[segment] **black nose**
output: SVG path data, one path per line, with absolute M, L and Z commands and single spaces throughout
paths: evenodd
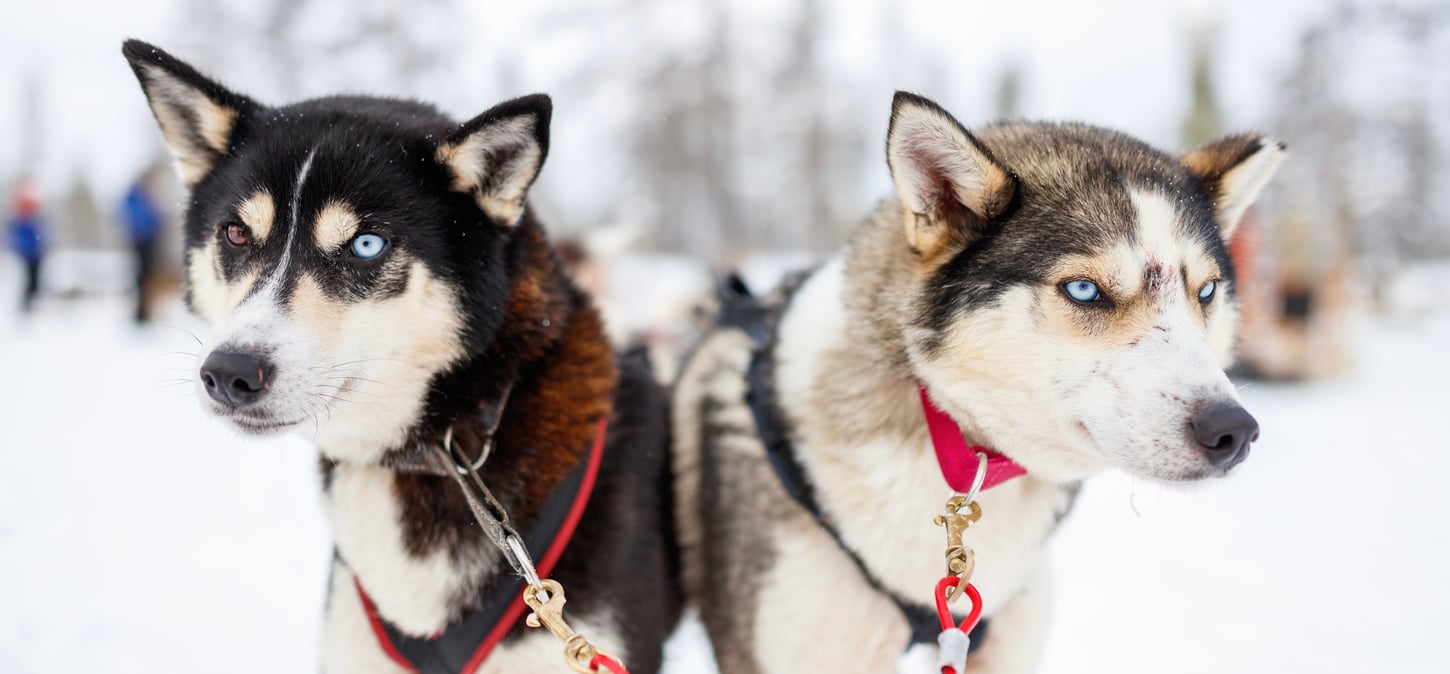
M 1247 457 L 1251 443 L 1258 438 L 1259 428 L 1255 419 L 1241 406 L 1230 403 L 1211 406 L 1192 419 L 1192 426 L 1196 440 L 1202 447 L 1209 462 L 1216 467 L 1227 470 L 1241 462 Z
M 267 360 L 252 354 L 217 351 L 210 354 L 201 367 L 200 376 L 208 395 L 217 402 L 228 407 L 241 407 L 255 403 L 262 397 L 273 376 L 273 367 Z

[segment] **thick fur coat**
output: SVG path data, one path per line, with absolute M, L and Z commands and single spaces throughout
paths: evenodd
M 969 132 L 938 105 L 903 92 L 894 103 L 886 151 L 897 192 L 858 228 L 845 252 L 810 274 L 795 290 L 772 297 L 780 319 L 767 354 L 774 366 L 769 386 L 782 410 L 797 459 L 841 545 L 785 491 L 766 456 L 747 402 L 746 370 L 758 343 L 743 331 L 723 326 L 710 333 L 685 364 L 674 396 L 677 485 L 688 588 L 697 600 L 725 674 L 845 671 L 890 673 L 901 662 L 910 634 L 905 616 L 888 597 L 870 586 L 851 554 L 891 593 L 927 604 L 943 571 L 944 533 L 932 520 L 951 494 L 937 466 L 917 393 L 920 384 L 959 425 L 969 442 L 992 447 L 1025 467 L 1028 474 L 980 495 L 983 518 L 966 532 L 991 629 L 968 663 L 969 672 L 1027 672 L 1034 668 L 1051 601 L 1043 544 L 1070 506 L 1080 479 L 1114 467 L 1151 480 L 1178 482 L 1224 475 L 1245 456 L 1257 429 L 1223 370 L 1230 360 L 1235 323 L 1234 274 L 1224 242 L 1283 154 L 1282 145 L 1256 135 L 1234 136 L 1176 158 L 1119 133 L 1077 124 L 1004 123 Z
M 230 91 L 159 49 L 133 40 L 124 46 L 190 194 L 184 222 L 188 304 L 213 326 L 197 359 L 197 393 L 204 409 L 249 435 L 295 431 L 315 441 L 320 454 L 324 503 L 338 550 L 325 624 L 324 672 L 401 672 L 373 636 L 355 584 L 366 589 L 382 618 L 407 635 L 426 638 L 469 614 L 514 573 L 478 527 L 458 487 L 447 477 L 399 471 L 399 459 L 441 442 L 447 430 L 468 456 L 478 456 L 493 414 L 502 409 L 492 450 L 480 473 L 520 530 L 527 531 L 545 500 L 589 452 L 600 417 L 611 420 L 599 478 L 577 531 L 552 575 L 569 591 L 568 617 L 576 628 L 639 674 L 659 669 L 662 643 L 677 621 L 680 603 L 669 484 L 667 407 L 641 356 L 615 360 L 597 312 L 568 279 L 525 199 L 547 153 L 551 102 L 541 94 L 507 101 L 462 124 L 421 103 L 364 97 L 332 97 L 273 107 Z M 564 667 L 561 644 L 544 630 L 528 630 L 520 620 L 480 672 L 552 672 Z

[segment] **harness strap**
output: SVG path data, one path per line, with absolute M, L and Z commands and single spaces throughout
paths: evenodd
M 500 573 L 494 587 L 479 607 L 464 618 L 445 627 L 441 633 L 425 638 L 406 635 L 382 617 L 355 574 L 354 583 L 380 647 L 399 666 L 419 674 L 470 674 L 479 668 L 491 652 L 519 621 L 527 608 L 522 595 L 527 584 L 520 575 Z M 523 539 L 530 557 L 538 560 L 537 571 L 542 578 L 550 574 L 565 550 L 585 510 L 597 478 L 607 434 L 607 419 L 600 419 L 590 453 L 552 492 Z
M 747 372 L 747 388 L 746 399 L 771 466 L 787 493 L 810 514 L 857 568 L 868 585 L 894 603 L 909 625 L 911 636 L 903 651 L 916 644 L 935 644 L 940 630 L 937 613 L 933 607 L 905 599 L 887 587 L 867 566 L 857 553 L 848 546 L 819 504 L 804 469 L 794 451 L 772 383 L 773 361 L 771 354 L 780 311 L 771 309 L 750 294 L 738 278 L 732 275 L 720 289 L 721 306 L 720 325 L 743 330 L 754 340 L 755 346 Z M 984 643 L 988 628 L 988 620 L 982 618 L 971 631 L 971 647 L 974 651 Z

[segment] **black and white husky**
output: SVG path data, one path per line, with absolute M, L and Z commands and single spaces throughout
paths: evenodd
M 1224 476 L 1245 457 L 1258 429 L 1226 375 L 1236 324 L 1234 273 L 1224 242 L 1283 157 L 1282 145 L 1258 135 L 1234 135 L 1176 158 L 1119 133 L 1078 124 L 1004 123 L 969 132 L 939 105 L 903 92 L 895 98 L 886 147 L 896 194 L 858 229 L 845 252 L 767 302 L 757 331 L 732 318 L 710 333 L 684 366 L 674 399 L 677 487 L 687 590 L 699 604 L 724 674 L 767 672 L 891 672 L 914 637 L 912 614 L 930 605 L 934 583 L 943 575 L 945 537 L 932 520 L 951 494 L 933 452 L 918 387 L 923 387 L 971 443 L 992 448 L 1024 467 L 1027 475 L 981 494 L 982 519 L 966 531 L 990 628 L 976 635 L 969 672 L 1026 672 L 1034 668 L 1050 603 L 1043 545 L 1085 477 L 1110 467 L 1166 483 Z M 772 403 L 792 478 L 761 442 L 762 422 L 747 401 Z
M 246 434 L 265 435 L 295 430 L 314 440 L 320 451 L 325 505 L 337 551 L 324 629 L 324 672 L 551 672 L 565 670 L 560 641 L 517 620 L 518 579 L 480 530 L 451 475 L 426 468 L 426 449 L 448 437 L 469 460 L 480 456 L 491 433 L 493 449 L 478 472 L 526 537 L 571 518 L 577 525 L 551 572 L 568 591 L 570 624 L 604 650 L 624 660 L 636 674 L 658 671 L 663 641 L 676 623 L 680 600 L 669 494 L 667 407 L 641 358 L 615 359 L 596 311 L 567 278 L 524 199 L 546 155 L 551 101 L 541 94 L 507 101 L 460 125 L 422 103 L 359 97 L 330 97 L 274 108 L 228 90 L 155 47 L 130 40 L 123 51 L 140 82 L 190 195 L 185 221 L 187 300 L 213 327 L 197 359 L 196 389 L 205 409 Z M 478 637 L 437 645 L 429 636 L 457 634 L 460 624 Z M 607 442 L 597 443 L 601 419 L 607 419 Z M 484 634 L 496 641 L 479 652 Z

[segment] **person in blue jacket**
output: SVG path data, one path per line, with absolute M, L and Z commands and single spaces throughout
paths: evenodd
M 26 176 L 17 181 L 13 192 L 12 213 L 9 223 L 10 246 L 26 266 L 26 278 L 21 306 L 22 312 L 29 313 L 39 292 L 41 265 L 45 252 L 44 227 L 38 190 L 32 178 Z
M 155 269 L 157 242 L 161 226 L 162 216 L 149 189 L 147 179 L 144 174 L 132 184 L 122 201 L 122 216 L 129 239 L 135 252 L 136 266 L 135 284 L 136 288 L 136 305 L 134 317 L 137 323 L 147 323 L 151 314 L 149 286 Z

